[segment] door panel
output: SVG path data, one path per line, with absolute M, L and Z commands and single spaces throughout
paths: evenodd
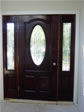
M 53 59 L 52 55 L 52 51 L 51 49 L 52 47 L 51 32 L 52 19 L 51 17 L 49 21 L 48 18 L 50 17 L 46 16 L 41 17 L 43 16 L 40 17 L 45 18 L 45 20 L 43 19 L 38 18 L 38 15 L 35 20 L 35 18 L 31 20 L 26 22 L 24 21 L 23 20 L 24 31 L 23 36 L 24 47 L 23 51 L 21 50 L 22 54 L 24 51 L 24 56 L 20 55 L 20 57 L 22 60 L 21 56 L 26 58 L 23 58 L 23 64 L 24 64 L 21 70 L 22 76 L 22 83 L 21 81 L 23 88 L 22 86 L 21 94 L 22 92 L 21 96 L 22 98 L 26 98 L 31 99 L 33 95 L 33 99 L 51 100 L 52 100 L 52 97 L 54 101 L 57 98 L 52 96 L 52 90 L 57 88 L 52 88 L 51 83 L 52 85 L 52 79 L 53 75 L 54 75 L 52 71 L 53 71 L 52 63 Z M 44 46 L 46 47 L 45 50 L 45 55 L 43 60 L 41 64 L 40 65 L 36 65 L 32 59 L 30 48 L 30 43 L 32 32 L 36 25 L 40 25 L 42 28 L 44 32 L 45 36 L 46 45 Z M 27 84 L 30 84 L 30 86 L 25 85 Z M 54 93 L 55 95 L 56 96 L 56 93 Z
M 66 101 L 72 101 L 73 99 L 73 95 L 74 67 L 74 63 L 75 43 L 75 15 L 25 15 L 23 16 L 3 16 L 3 59 L 4 83 L 4 97 L 7 98 L 14 98 L 27 99 L 46 100 L 55 101 L 59 100 Z M 10 24 L 14 24 L 13 34 L 12 32 L 11 34 L 12 27 L 9 27 L 10 30 L 7 30 L 7 26 L 8 22 Z M 15 69 L 8 69 L 8 63 L 11 67 Z M 7 47 L 8 45 L 8 40 L 9 40 L 9 47 Z M 13 43 L 11 48 L 11 43 Z M 13 52 L 13 55 L 10 53 Z M 9 35 L 9 39 L 8 39 L 8 35 Z M 11 38 L 14 37 L 14 39 Z

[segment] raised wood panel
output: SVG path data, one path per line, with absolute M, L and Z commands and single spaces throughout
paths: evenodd
M 11 74 L 12 75 L 8 75 L 6 76 L 7 82 L 7 88 L 10 89 L 16 89 L 16 76 Z
M 17 98 L 17 90 L 15 89 L 8 89 L 7 92 L 6 98 Z
M 5 77 L 5 85 L 4 85 L 6 89 L 5 90 L 5 96 L 9 98 L 14 98 L 12 97 L 16 98 L 17 96 L 17 86 L 16 75 L 14 74 L 9 74 L 11 75 L 7 74 Z
M 39 99 L 42 100 L 50 100 L 50 96 L 49 91 L 40 91 L 39 95 Z
M 71 76 L 62 76 L 62 88 L 70 90 L 68 89 L 71 89 L 73 87 L 72 78 Z M 67 89 L 67 87 L 68 87 L 68 88 Z
M 40 77 L 40 90 L 49 90 L 49 85 L 50 87 L 49 83 L 50 85 L 49 78 L 44 76 L 45 77 Z
M 37 81 L 35 77 L 36 76 L 29 76 L 28 75 L 24 76 L 24 77 L 23 81 L 24 79 L 23 85 L 24 83 L 23 87 L 24 89 L 31 90 L 36 90 L 37 86 L 37 82 L 36 84 Z

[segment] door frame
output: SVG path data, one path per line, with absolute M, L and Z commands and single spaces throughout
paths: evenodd
M 1 31 L 0 29 L 1 37 L 2 37 L 2 15 L 28 15 L 29 14 L 30 15 L 35 14 L 33 15 L 38 14 L 76 14 L 76 25 L 75 29 L 76 27 L 75 32 L 76 30 L 75 37 L 75 62 L 74 67 L 75 65 L 74 70 L 74 91 L 73 102 L 74 104 L 78 104 L 78 88 L 79 78 L 78 80 L 79 74 L 79 68 L 78 70 L 79 66 L 79 11 L 77 10 L 41 10 L 43 11 L 38 10 L 40 11 L 36 10 L 34 11 L 7 11 L 9 12 L 3 11 L 1 12 L 0 21 L 1 24 L 0 25 Z M 3 100 L 4 100 L 3 90 L 4 90 L 3 86 L 4 88 L 3 83 L 3 68 L 2 70 L 3 66 L 3 56 L 1 57 L 0 58 L 1 61 L 2 59 L 0 72 L 1 74 L 1 78 L 2 80 L 0 82 L 1 82 L 0 86 L 1 84 L 1 98 L 0 99 Z M 2 41 L 2 38 L 1 39 L 1 51 L 3 55 Z

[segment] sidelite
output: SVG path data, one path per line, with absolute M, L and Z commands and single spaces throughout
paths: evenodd
M 63 41 L 62 54 L 62 71 L 70 71 L 70 55 L 71 41 L 71 23 L 63 23 Z
M 34 63 L 34 64 L 39 65 L 42 63 L 45 56 L 46 48 L 46 40 L 44 31 L 41 25 L 36 25 L 33 29 L 31 34 L 30 41 L 30 51 L 32 59 Z
M 14 70 L 15 63 L 14 62 L 14 23 L 7 23 L 7 69 L 10 70 Z

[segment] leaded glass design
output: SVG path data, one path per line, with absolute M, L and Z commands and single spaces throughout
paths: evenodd
M 62 71 L 70 71 L 70 55 L 71 41 L 71 23 L 63 23 L 63 43 L 62 56 Z
M 42 63 L 45 56 L 46 44 L 46 39 L 44 31 L 41 25 L 36 25 L 33 29 L 31 35 L 30 39 L 31 37 L 30 42 L 30 48 L 31 56 L 33 61 L 36 65 L 40 65 Z
M 15 63 L 14 62 L 14 23 L 7 23 L 7 69 L 10 70 L 14 70 Z

